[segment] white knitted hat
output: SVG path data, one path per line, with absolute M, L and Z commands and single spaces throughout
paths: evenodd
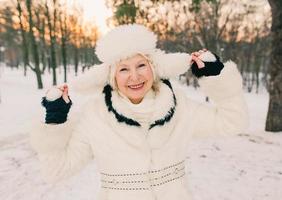
M 86 75 L 80 76 L 79 80 L 74 83 L 75 88 L 79 90 L 87 89 L 96 86 L 103 86 L 110 83 L 110 78 L 111 70 L 115 70 L 115 66 L 117 62 L 135 55 L 139 53 L 148 56 L 152 62 L 154 69 L 154 71 L 159 78 L 168 78 L 175 77 L 186 72 L 190 66 L 191 56 L 186 53 L 166 53 L 156 47 L 157 41 L 157 36 L 143 25 L 133 24 L 128 25 L 122 25 L 115 28 L 97 41 L 96 52 L 95 52 L 102 64 L 93 66 L 90 71 L 88 71 Z

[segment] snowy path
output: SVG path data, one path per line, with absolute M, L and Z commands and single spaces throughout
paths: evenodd
M 196 140 L 192 142 L 187 153 L 187 172 L 191 189 L 195 200 L 282 200 L 282 134 L 267 133 L 263 131 L 267 105 L 267 93 L 258 95 L 254 94 L 246 94 L 247 99 L 251 115 L 251 123 L 250 130 L 246 133 L 226 139 L 221 138 L 211 139 Z M 33 77 L 28 79 L 21 76 L 21 72 L 13 71 L 14 72 L 6 71 L 0 79 L 0 91 L 2 95 L 2 102 L 0 105 L 0 200 L 80 200 L 94 200 L 99 187 L 99 176 L 96 167 L 95 161 L 90 164 L 78 175 L 57 185 L 52 185 L 44 183 L 39 174 L 39 169 L 38 162 L 34 153 L 29 146 L 25 122 L 32 118 L 34 114 L 43 115 L 42 110 L 37 109 L 40 104 L 37 102 L 45 91 L 35 91 Z M 190 88 L 186 91 L 196 99 L 202 98 L 194 90 Z

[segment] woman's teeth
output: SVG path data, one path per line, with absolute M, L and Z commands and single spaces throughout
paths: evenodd
M 144 82 L 136 85 L 132 85 L 128 86 L 129 88 L 134 89 L 138 89 L 142 87 L 143 87 L 144 83 Z

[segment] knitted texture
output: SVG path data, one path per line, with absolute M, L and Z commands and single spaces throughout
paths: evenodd
M 201 68 L 198 68 L 197 64 L 198 63 L 194 62 L 191 67 L 192 71 L 192 73 L 198 78 L 199 78 L 203 76 L 214 76 L 219 75 L 224 66 L 222 62 L 221 62 L 219 57 L 214 53 L 213 52 L 214 56 L 215 54 L 216 60 L 215 62 L 204 62 L 205 66 L 206 67 Z
M 69 103 L 66 103 L 62 97 L 59 98 L 53 101 L 49 101 L 45 98 L 47 97 L 43 97 L 41 103 L 42 106 L 45 107 L 46 111 L 45 120 L 45 124 L 54 123 L 58 124 L 63 123 L 67 120 L 67 115 L 72 104 L 72 103 L 71 99 Z

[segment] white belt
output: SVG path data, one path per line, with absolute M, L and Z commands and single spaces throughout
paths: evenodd
M 178 179 L 184 177 L 185 173 L 185 164 L 184 160 L 182 161 L 174 164 L 160 169 L 147 171 L 148 172 L 140 172 L 124 174 L 110 174 L 102 172 L 101 173 L 101 187 L 106 189 L 121 190 L 148 190 L 152 187 L 159 186 Z

